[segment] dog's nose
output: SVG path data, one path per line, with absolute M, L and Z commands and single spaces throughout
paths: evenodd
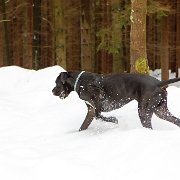
M 54 87 L 52 91 L 53 95 L 57 95 L 55 93 L 55 89 Z
M 55 87 L 52 91 L 52 92 L 54 96 L 59 96 L 60 94 L 59 89 Z

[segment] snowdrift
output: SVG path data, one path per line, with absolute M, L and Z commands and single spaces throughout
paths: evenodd
M 171 180 L 180 180 L 180 175 L 179 171 L 180 165 L 180 129 L 174 125 L 157 118 L 154 114 L 152 121 L 154 130 L 149 130 L 142 127 L 139 120 L 137 112 L 137 103 L 134 101 L 123 107 L 106 115 L 115 115 L 119 121 L 118 125 L 110 123 L 94 120 L 88 130 L 80 132 L 78 130 L 86 115 L 87 109 L 83 101 L 79 99 L 76 93 L 72 92 L 69 97 L 63 100 L 53 96 L 51 92 L 55 84 L 55 79 L 63 69 L 58 66 L 48 68 L 37 71 L 24 69 L 15 66 L 0 68 L 0 180 L 63 180 L 91 180 L 130 180 L 134 179 L 143 180 Z M 174 86 L 168 87 L 168 105 L 170 110 L 175 116 L 180 117 L 180 89 Z

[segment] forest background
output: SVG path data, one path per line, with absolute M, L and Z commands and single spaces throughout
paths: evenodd
M 125 72 L 123 71 L 132 72 L 136 71 L 148 73 L 149 69 L 162 69 L 162 79 L 168 79 L 168 70 L 175 72 L 177 77 L 179 76 L 178 68 L 180 67 L 180 0 L 87 0 L 0 0 L 0 67 L 4 66 L 15 65 L 26 68 L 33 69 L 40 69 L 58 64 L 67 70 L 83 70 L 100 73 Z

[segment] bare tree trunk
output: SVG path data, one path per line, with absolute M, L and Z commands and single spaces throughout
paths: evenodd
M 149 65 L 153 71 L 154 69 L 155 71 L 156 65 L 155 50 L 156 43 L 155 40 L 155 34 L 156 36 L 155 30 L 156 26 L 155 28 L 155 14 L 150 14 L 147 18 L 147 25 L 146 27 L 147 31 L 146 29 L 147 33 L 147 56 L 149 60 Z
M 67 3 L 63 0 L 53 0 L 54 16 L 54 22 L 55 40 L 54 39 L 55 47 L 55 60 L 57 64 L 62 66 L 65 70 L 66 68 L 66 51 L 65 34 L 65 30 L 64 13 L 64 3 Z
M 26 64 L 25 67 L 32 68 L 33 68 L 33 61 L 32 63 L 33 57 L 32 49 L 33 43 L 33 19 L 32 21 L 33 15 L 33 0 L 27 0 L 27 4 L 28 2 L 27 7 L 28 5 L 27 10 L 27 38 L 28 36 L 27 41 L 27 59 L 25 61 L 27 62 L 23 64 Z
M 35 70 L 36 68 L 36 70 L 40 68 L 40 64 L 41 52 L 40 48 L 41 42 L 41 33 L 40 35 L 41 31 L 41 0 L 33 0 L 33 5 L 34 3 L 33 10 L 33 45 L 32 50 L 33 48 L 32 52 L 33 56 L 33 66 Z
M 176 47 L 176 13 L 175 15 L 176 11 L 176 0 L 172 0 L 168 2 L 171 7 L 171 10 L 168 17 L 169 17 L 169 47 L 170 45 L 169 49 L 170 53 L 169 58 L 170 68 L 172 72 L 176 72 L 176 49 L 175 51 Z
M 177 3 L 176 6 L 176 77 L 179 77 L 179 72 L 178 70 L 180 66 L 180 1 L 178 0 L 175 2 Z
M 107 18 L 105 19 L 107 19 L 106 22 L 106 26 L 111 29 L 112 25 L 112 6 L 111 2 L 112 4 L 111 0 L 107 0 L 106 7 L 106 14 Z M 106 63 L 105 73 L 111 73 L 113 70 L 113 54 L 109 52 L 106 52 L 106 56 L 107 62 L 103 62 Z M 112 35 L 111 33 L 113 32 L 110 32 L 107 36 L 107 42 L 109 45 L 110 47 L 111 45 L 111 39 Z
M 81 40 L 80 21 L 80 20 L 81 0 L 68 0 L 64 5 L 65 22 L 66 34 L 66 56 L 67 66 L 67 70 L 80 70 L 81 68 Z
M 91 59 L 92 65 L 92 72 L 95 72 L 96 67 L 95 69 L 96 54 L 97 50 L 96 52 L 96 40 L 95 33 L 96 35 L 95 26 L 96 26 L 95 23 L 96 25 L 95 18 L 96 20 L 95 16 L 95 14 L 96 16 L 95 11 L 96 13 L 95 8 L 96 10 L 95 6 L 96 8 L 95 2 L 96 4 L 96 0 L 92 0 L 91 2 L 90 0 L 90 8 L 89 6 L 90 10 L 90 14 L 91 24 L 90 22 L 91 34 L 90 38 L 91 40 L 91 54 L 92 52 L 91 56 L 92 60 Z
M 95 23 L 96 21 L 95 26 L 95 33 L 99 32 L 102 25 L 102 1 L 100 0 L 97 5 L 97 2 L 95 5 Z M 99 50 L 97 53 L 96 51 L 95 58 L 95 72 L 100 73 L 102 72 L 100 64 L 102 63 L 100 63 L 101 57 L 101 53 Z M 97 48 L 100 43 L 101 39 L 95 35 L 95 48 L 97 52 Z
M 95 10 L 94 6 L 95 1 L 85 0 L 81 0 L 81 68 L 84 70 L 93 72 L 94 70 L 94 48 L 93 50 L 94 42 L 94 38 L 92 35 L 93 32 L 94 34 L 94 16 Z
M 126 62 L 125 62 L 126 60 L 123 55 L 123 49 L 125 48 L 121 47 L 126 44 L 123 41 L 123 31 L 124 33 L 123 27 L 119 24 L 122 22 L 119 22 L 119 11 L 112 11 L 112 25 L 114 36 L 118 39 L 119 43 L 119 45 L 120 49 L 118 53 L 114 53 L 113 56 L 113 72 L 124 72 L 126 70 L 125 66 Z M 112 1 L 112 6 L 116 7 L 121 10 L 125 10 L 125 1 L 123 0 L 119 0 L 121 1 Z
M 169 17 L 165 16 L 161 18 L 161 40 L 160 53 L 161 65 L 162 75 L 161 79 L 164 80 L 168 80 L 169 78 L 169 47 L 168 42 L 169 44 L 168 28 L 168 18 Z
M 10 55 L 9 55 L 13 65 L 16 59 L 16 55 L 17 47 L 18 38 L 16 33 L 17 27 L 17 21 L 16 10 L 15 12 L 17 5 L 17 0 L 15 0 L 10 3 L 8 8 L 11 13 L 8 14 L 10 19 L 10 22 L 8 27 L 9 43 L 9 47 L 10 45 L 9 49 Z
M 90 15 L 89 8 L 90 4 L 89 0 L 83 1 L 85 0 L 81 0 L 81 19 L 80 23 L 81 29 L 81 68 L 84 70 L 88 71 L 92 71 L 91 55 L 90 38 L 91 37 L 90 30 Z
M 24 47 L 23 40 L 23 30 L 25 29 L 22 29 L 23 25 L 23 20 L 24 18 L 23 13 L 24 7 L 25 7 L 23 2 L 25 1 L 21 0 L 16 0 L 15 15 L 16 19 L 13 21 L 15 21 L 14 23 L 15 27 L 13 27 L 15 31 L 14 30 L 15 36 L 14 35 L 13 57 L 13 64 L 17 65 L 18 66 L 23 66 L 23 45 Z
M 111 32 L 109 32 L 104 35 L 104 44 L 105 48 L 103 48 L 98 51 L 96 55 L 96 72 L 101 73 L 108 73 L 112 72 L 113 66 L 113 56 L 111 53 L 110 54 L 106 48 L 107 46 L 108 48 L 111 38 Z M 100 32 L 103 29 L 110 29 L 112 21 L 111 6 L 111 0 L 100 0 L 98 5 L 96 5 L 96 32 Z M 96 37 L 96 48 L 98 47 L 102 40 L 102 39 L 101 35 L 100 37 Z
M 48 27 L 50 23 L 48 20 L 48 11 L 49 7 L 48 5 L 48 1 L 41 1 L 40 9 L 41 15 L 40 13 L 41 19 L 41 26 L 38 28 L 40 28 L 39 32 L 40 40 L 39 40 L 40 42 L 39 47 L 40 53 L 38 53 L 42 56 L 39 57 L 40 64 L 39 62 L 40 67 L 44 68 L 45 67 L 46 67 L 48 60 L 49 56 L 48 58 L 48 53 L 50 46 L 50 44 L 48 44 L 48 38 L 49 34 L 48 31 Z M 52 36 L 51 34 L 50 36 Z
M 52 7 L 53 7 L 52 3 L 54 2 L 50 1 L 41 1 L 41 18 L 40 35 L 40 68 L 42 68 L 54 65 L 55 64 L 54 53 L 54 44 L 53 46 L 54 40 L 53 42 L 54 34 L 54 30 L 53 25 L 54 27 L 53 20 L 53 16 L 51 15 L 55 15 L 53 13 Z
M 4 55 L 4 22 L 3 24 L 4 19 L 2 15 L 0 17 L 0 58 L 1 56 L 0 61 L 0 67 L 2 67 L 4 63 L 4 58 L 5 60 Z M 2 9 L 2 5 L 0 7 L 0 12 L 3 13 Z M 1 3 L 2 4 L 2 0 Z
M 147 57 L 146 48 L 146 16 L 147 0 L 131 0 L 131 14 L 130 18 L 131 22 L 130 43 L 130 60 L 131 72 L 135 72 L 148 73 L 149 68 L 148 67 Z
M 5 51 L 4 55 L 4 59 L 3 57 L 4 61 L 3 64 L 6 65 L 11 65 L 12 63 L 11 59 L 10 58 L 9 44 L 8 29 L 7 23 L 9 23 L 5 20 L 7 20 L 6 11 L 6 5 L 5 0 L 1 0 L 2 7 L 3 19 L 5 21 L 1 22 L 4 24 L 4 32 L 3 30 L 4 34 L 4 44 L 3 42 L 4 46 L 4 51 Z
M 47 1 L 46 6 L 47 4 L 46 13 L 46 18 L 44 19 L 44 23 L 46 20 L 46 43 L 44 49 L 47 52 L 43 54 L 41 54 L 41 60 L 42 62 L 44 58 L 45 60 L 46 53 L 47 55 L 46 61 L 44 61 L 44 66 L 42 67 L 47 67 L 55 65 L 55 58 L 54 53 L 55 55 L 54 48 L 54 37 L 55 35 L 53 25 L 53 19 L 54 21 L 53 14 L 54 16 L 53 11 L 53 2 L 51 1 Z M 43 21 L 43 17 L 41 15 L 41 17 Z M 41 35 L 43 32 L 42 30 Z

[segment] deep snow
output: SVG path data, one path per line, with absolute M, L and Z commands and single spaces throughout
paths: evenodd
M 109 113 L 116 115 L 119 121 L 118 125 L 94 120 L 88 130 L 80 132 L 78 130 L 86 115 L 87 109 L 83 101 L 79 99 L 75 92 L 71 93 L 64 101 L 52 95 L 51 91 L 55 84 L 55 80 L 57 76 L 63 69 L 58 66 L 51 67 L 37 71 L 24 69 L 16 66 L 0 68 L 0 180 L 77 180 L 91 180 L 131 180 L 135 179 L 142 180 L 180 180 L 180 129 L 174 125 L 158 118 L 154 115 L 152 121 L 154 130 L 149 130 L 142 127 L 139 120 L 137 112 L 137 103 L 134 101 L 120 109 Z M 168 105 L 171 112 L 178 117 L 180 117 L 180 89 L 171 85 L 168 89 Z

